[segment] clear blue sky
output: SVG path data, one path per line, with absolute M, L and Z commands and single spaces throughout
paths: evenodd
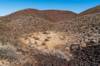
M 100 5 L 100 0 L 0 0 L 0 15 L 3 16 L 1 15 L 6 15 L 16 11 L 28 8 L 38 9 L 42 10 L 49 9 L 50 11 L 50 9 L 65 10 L 73 11 L 74 12 L 79 13 L 89 8 L 93 7 L 97 5 Z

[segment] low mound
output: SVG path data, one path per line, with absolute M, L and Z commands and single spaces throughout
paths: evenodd
M 70 11 L 65 11 L 61 10 L 63 11 L 59 10 L 43 10 L 29 9 L 23 9 L 25 10 L 18 11 L 9 15 L 8 16 L 8 17 L 12 17 L 13 18 L 20 15 L 28 15 L 26 16 L 31 15 L 37 15 L 41 17 L 49 20 L 55 22 L 67 19 L 68 20 L 69 18 L 69 20 L 75 17 L 76 15 L 76 14 Z

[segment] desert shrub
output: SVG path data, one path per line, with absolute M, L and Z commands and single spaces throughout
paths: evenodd
M 32 58 L 36 60 L 34 61 L 38 62 L 33 65 L 36 66 L 68 66 L 68 62 L 65 57 L 64 59 L 61 54 L 57 53 L 54 54 L 52 53 L 40 52 L 40 51 L 36 53 L 34 53 L 32 54 Z M 48 50 L 48 52 L 49 52 L 49 51 Z
M 22 66 L 34 66 L 30 63 L 26 63 Z
M 0 59 L 2 60 L 3 59 L 7 60 L 11 62 L 17 59 L 16 56 L 16 55 L 12 50 L 3 48 L 0 48 Z

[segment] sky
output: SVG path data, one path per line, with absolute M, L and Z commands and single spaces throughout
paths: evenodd
M 94 7 L 98 5 L 100 5 L 100 0 L 0 0 L 0 16 L 2 16 L 7 15 L 16 11 L 17 11 L 29 8 L 37 9 L 42 10 L 65 10 L 72 11 L 78 13 L 79 13 L 88 9 Z

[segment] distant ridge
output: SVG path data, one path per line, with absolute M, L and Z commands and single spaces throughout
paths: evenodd
M 79 14 L 71 11 L 63 10 L 41 10 L 30 8 L 25 9 L 17 11 L 7 15 L 5 16 L 13 16 L 16 15 L 14 16 L 18 15 L 16 16 L 21 15 L 25 14 L 23 15 L 28 14 L 35 15 L 33 14 L 37 15 L 36 14 L 49 15 L 50 16 L 51 14 L 53 18 L 55 14 L 56 15 L 59 16 L 57 14 L 61 15 L 65 16 L 64 15 L 68 17 L 69 18 L 73 16 L 80 15 L 85 15 L 89 14 L 100 13 L 100 5 L 97 5 L 97 6 L 90 8 L 80 13 Z M 6 17 L 4 16 L 0 16 L 1 17 Z
M 91 14 L 100 13 L 100 5 L 99 5 L 95 7 L 94 7 L 82 12 L 83 13 L 78 14 L 81 15 L 86 15 Z

